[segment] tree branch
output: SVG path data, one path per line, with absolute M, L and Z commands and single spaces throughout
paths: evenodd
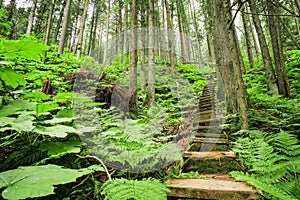
M 95 159 L 100 162 L 102 166 L 103 166 L 105 170 L 109 180 L 111 180 L 111 175 L 108 170 L 106 166 L 103 162 L 102 160 L 95 156 L 87 155 L 88 156 L 83 156 L 77 155 L 77 157 L 84 159 L 88 158 L 92 158 Z

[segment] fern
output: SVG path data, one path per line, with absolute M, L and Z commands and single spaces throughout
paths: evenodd
M 300 199 L 299 186 L 300 160 L 300 145 L 298 145 L 298 141 L 295 136 L 286 132 L 282 131 L 275 136 L 267 136 L 267 134 L 257 131 L 250 131 L 250 137 L 237 140 L 234 150 L 239 154 L 239 161 L 243 164 L 250 168 L 250 174 L 241 172 L 231 172 L 232 176 L 241 181 L 245 181 L 255 186 L 260 191 L 267 195 L 281 199 Z
M 140 200 L 150 199 L 161 200 L 166 200 L 167 198 L 166 192 L 168 192 L 169 191 L 164 184 L 160 183 L 159 180 L 152 178 L 147 178 L 149 179 L 137 180 L 117 179 L 113 179 L 106 182 L 102 185 L 101 190 L 102 188 L 102 193 L 100 194 L 106 195 L 105 200 L 125 200 L 129 199 Z

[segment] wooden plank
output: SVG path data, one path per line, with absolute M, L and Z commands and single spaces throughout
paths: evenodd
M 194 133 L 196 134 L 192 134 L 196 137 L 201 137 L 216 138 L 224 138 L 225 137 L 224 134 L 210 133 Z
M 218 159 L 224 157 L 236 158 L 236 156 L 235 152 L 229 151 L 230 152 L 217 151 L 213 151 L 211 152 L 185 152 L 184 157 L 187 158 L 214 158 Z
M 229 144 L 229 140 L 224 138 L 201 138 L 197 137 L 193 139 L 193 142 L 196 143 L 205 143 L 220 144 Z
M 169 197 L 185 198 L 202 199 L 213 199 L 226 200 L 230 199 L 234 200 L 259 199 L 258 193 L 246 183 L 238 182 L 233 179 L 229 177 L 225 179 L 212 178 L 186 179 L 173 179 L 169 180 L 166 184 L 170 191 L 168 194 Z

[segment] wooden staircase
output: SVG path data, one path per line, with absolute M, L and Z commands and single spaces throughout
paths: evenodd
M 199 104 L 200 116 L 199 120 L 195 120 L 197 124 L 195 132 L 191 135 L 192 139 L 189 138 L 191 142 L 184 154 L 185 165 L 191 165 L 183 167 L 184 172 L 197 171 L 201 174 L 200 178 L 194 179 L 173 179 L 168 181 L 167 186 L 172 191 L 168 193 L 168 199 L 224 199 L 238 200 L 247 199 L 259 199 L 257 192 L 245 183 L 239 182 L 225 174 L 227 173 L 221 170 L 220 173 L 217 168 L 221 168 L 229 163 L 238 163 L 235 161 L 236 155 L 233 151 L 230 151 L 230 142 L 226 135 L 222 131 L 221 127 L 223 120 L 217 112 L 216 106 L 215 95 L 216 80 L 213 79 L 205 86 L 201 96 Z M 203 166 L 198 168 L 194 166 Z M 214 162 L 217 164 L 210 164 Z M 230 167 L 228 171 L 232 170 Z M 210 171 L 214 173 L 212 175 Z

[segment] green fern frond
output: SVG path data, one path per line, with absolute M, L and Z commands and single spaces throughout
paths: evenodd
M 140 200 L 150 199 L 161 200 L 166 200 L 167 198 L 166 192 L 170 191 L 166 188 L 166 186 L 161 183 L 156 179 L 150 178 L 148 179 L 144 179 L 140 181 L 138 180 L 117 179 L 113 179 L 106 182 L 102 185 L 101 190 L 102 188 L 102 193 L 100 194 L 106 195 L 105 200 L 125 200 L 129 199 Z
M 260 180 L 257 176 L 253 175 L 250 175 L 247 173 L 240 172 L 235 171 L 230 173 L 230 175 L 240 181 L 244 181 L 249 183 L 257 188 L 260 193 L 265 192 L 274 197 L 285 200 L 287 199 L 292 200 L 296 200 L 298 199 L 294 196 L 289 194 L 289 193 L 282 189 L 271 184 L 269 184 Z

